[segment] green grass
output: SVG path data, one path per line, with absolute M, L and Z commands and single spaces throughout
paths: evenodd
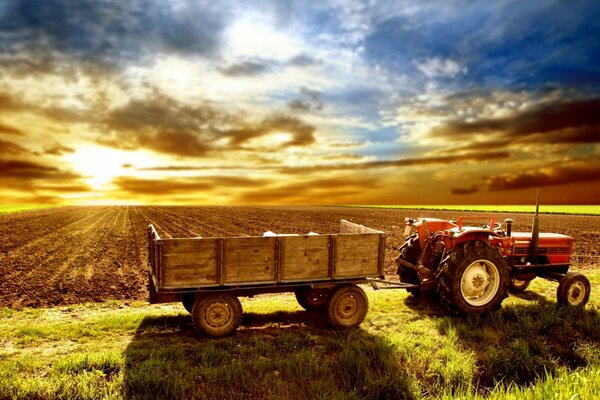
M 557 308 L 554 296 L 556 284 L 536 278 L 525 294 L 505 300 L 502 310 L 486 316 L 472 317 L 451 317 L 432 300 L 417 300 L 402 290 L 374 291 L 365 287 L 370 303 L 370 312 L 359 330 L 343 331 L 327 330 L 323 316 L 301 310 L 291 294 L 243 298 L 244 318 L 236 336 L 218 340 L 205 339 L 195 333 L 189 316 L 179 304 L 150 306 L 142 302 L 113 302 L 41 309 L 0 309 L 0 399 L 165 399 L 180 398 L 221 399 L 236 398 L 285 399 L 412 399 L 426 398 L 505 399 L 591 399 L 600 396 L 600 294 L 595 289 L 584 313 Z M 600 271 L 588 270 L 586 274 L 596 289 L 600 281 Z
M 535 205 L 351 205 L 347 207 L 381 208 L 400 209 L 435 210 L 452 211 L 498 212 L 517 213 L 535 213 Z M 593 215 L 600 215 L 600 205 L 540 205 L 539 213 L 552 214 L 570 214 Z
M 0 205 L 0 214 L 3 213 L 8 213 L 12 212 L 23 211 L 46 208 L 55 207 L 54 205 Z

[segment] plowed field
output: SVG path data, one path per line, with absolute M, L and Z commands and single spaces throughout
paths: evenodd
M 472 213 L 331 207 L 175 207 L 114 206 L 110 207 L 65 207 L 0 215 L 0 306 L 18 307 L 54 305 L 113 299 L 143 299 L 147 298 L 146 241 L 146 226 L 152 222 L 163 237 L 260 235 L 268 230 L 279 233 L 338 232 L 340 219 L 347 219 L 388 233 L 386 249 L 386 271 L 391 277 L 396 269 L 393 260 L 403 239 L 404 217 L 428 216 L 442 218 L 456 218 L 459 214 L 472 217 Z M 565 233 L 576 239 L 573 269 L 597 268 L 600 261 L 600 217 L 543 215 L 541 225 L 542 231 Z M 510 215 L 515 221 L 515 230 L 529 230 L 532 216 L 523 214 Z M 503 221 L 509 214 L 494 214 L 497 221 Z

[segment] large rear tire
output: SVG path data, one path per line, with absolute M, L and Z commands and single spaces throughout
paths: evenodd
M 583 309 L 589 300 L 591 288 L 590 282 L 583 274 L 576 272 L 568 272 L 563 279 L 562 278 L 557 289 L 557 301 L 559 305 Z
M 194 304 L 192 312 L 192 319 L 194 327 L 200 332 L 208 337 L 217 338 L 228 336 L 234 332 L 239 324 L 242 316 L 242 307 L 237 297 L 227 294 L 220 294 L 207 294 L 197 298 Z
M 400 248 L 398 258 L 417 266 L 421 251 L 421 250 L 417 234 L 408 237 L 404 243 Z M 421 283 L 417 273 L 415 270 L 398 263 L 397 273 L 401 282 L 419 285 Z M 422 289 L 418 288 L 405 289 L 415 297 L 419 297 Z
M 305 310 L 310 311 L 320 311 L 324 309 L 327 305 L 328 299 L 329 301 L 330 290 L 326 288 L 312 288 L 309 286 L 303 286 L 295 289 L 295 295 L 298 302 Z
M 479 314 L 500 308 L 502 302 L 507 296 L 507 292 L 510 279 L 508 264 L 497 248 L 481 241 L 471 241 L 460 245 L 451 251 L 447 257 L 443 260 L 438 289 L 443 305 L 452 312 L 470 314 Z
M 368 311 L 368 299 L 364 291 L 358 286 L 351 284 L 347 284 L 336 287 L 331 296 L 327 305 L 327 315 L 330 325 L 339 329 L 349 329 L 359 326 L 364 320 Z

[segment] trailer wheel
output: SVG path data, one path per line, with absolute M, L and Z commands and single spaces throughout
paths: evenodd
M 527 288 L 531 282 L 531 280 L 520 280 L 515 278 L 511 278 L 508 288 L 509 292 L 516 294 L 521 293 L 523 293 Z
M 397 259 L 402 259 L 414 265 L 417 265 L 421 252 L 420 243 L 419 245 L 418 235 L 414 234 L 409 237 L 400 248 Z M 420 285 L 420 280 L 416 271 L 410 268 L 398 263 L 397 273 L 401 282 Z M 421 292 L 420 288 L 412 288 L 410 289 L 406 289 L 410 294 L 417 297 L 421 296 Z
M 312 288 L 309 286 L 303 286 L 295 289 L 295 295 L 298 302 L 305 310 L 310 311 L 320 311 L 325 308 L 329 299 L 330 290 L 326 288 Z
M 589 299 L 591 289 L 589 280 L 583 274 L 576 272 L 568 272 L 560 282 L 557 291 L 557 300 L 558 304 L 578 308 L 584 308 Z
M 509 281 L 509 269 L 506 261 L 495 247 L 481 241 L 470 241 L 458 246 L 450 252 L 444 260 L 440 275 L 438 290 L 444 306 L 452 312 L 478 314 L 500 308 L 502 301 L 506 298 Z
M 237 297 L 227 294 L 210 294 L 197 298 L 194 304 L 192 312 L 192 319 L 194 327 L 200 332 L 212 338 L 218 338 L 227 336 L 234 332 L 239 324 L 242 316 L 242 307 Z
M 185 309 L 191 314 L 193 311 L 193 307 L 195 302 L 196 296 L 195 298 L 195 293 L 184 293 L 182 297 L 182 304 Z
M 327 305 L 327 315 L 329 323 L 335 328 L 344 329 L 348 329 L 356 327 L 360 325 L 366 317 L 368 310 L 368 299 L 364 291 L 358 286 L 351 284 L 347 284 L 336 287 L 331 296 Z

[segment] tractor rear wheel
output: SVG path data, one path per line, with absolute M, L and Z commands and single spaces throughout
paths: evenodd
M 398 258 L 417 266 L 421 251 L 421 250 L 417 234 L 408 237 L 404 243 L 400 248 Z M 398 263 L 397 273 L 401 282 L 419 285 L 421 283 L 417 273 L 415 270 Z M 421 293 L 420 288 L 413 288 L 411 289 L 406 289 L 409 293 L 416 297 L 420 297 Z
M 452 312 L 474 314 L 478 314 L 500 308 L 502 302 L 507 296 L 509 281 L 509 266 L 496 247 L 482 241 L 469 241 L 454 248 L 443 261 L 440 276 L 438 289 L 443 305 Z
M 200 332 L 212 338 L 218 338 L 227 336 L 234 332 L 239 324 L 242 316 L 242 307 L 240 302 L 237 297 L 227 294 L 217 294 L 207 294 L 197 298 L 194 304 L 192 312 L 192 319 L 194 327 Z
M 329 289 L 325 288 L 312 288 L 309 286 L 303 286 L 295 289 L 295 295 L 298 302 L 305 310 L 310 311 L 320 311 L 325 308 L 329 299 Z
M 340 329 L 348 329 L 356 327 L 360 325 L 366 317 L 368 310 L 368 299 L 364 291 L 358 286 L 351 284 L 345 284 L 335 288 L 327 304 L 327 314 L 328 322 L 334 327 Z
M 557 291 L 557 300 L 558 304 L 583 309 L 589 300 L 590 292 L 590 282 L 583 274 L 576 272 L 568 272 L 560 282 Z

